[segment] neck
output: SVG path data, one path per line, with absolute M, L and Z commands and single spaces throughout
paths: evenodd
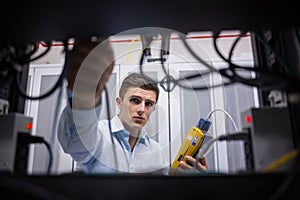
M 136 144 L 141 132 L 141 129 L 137 128 L 133 128 L 127 125 L 126 122 L 123 121 L 122 118 L 121 119 L 119 115 L 119 117 L 120 119 L 124 127 L 129 133 L 130 134 L 129 137 L 129 141 L 128 141 L 131 147 L 131 152 L 132 152 Z
M 138 138 L 140 134 L 141 130 L 142 129 L 130 127 L 126 122 L 126 121 L 121 118 L 119 114 L 118 116 L 126 131 L 127 130 L 130 134 L 130 136 L 136 137 Z
M 132 152 L 136 144 L 140 134 L 140 130 L 135 130 L 137 129 L 131 130 L 126 129 L 128 130 L 130 134 L 129 139 L 129 141 L 128 141 L 131 147 L 131 152 Z
M 135 137 L 131 135 L 129 137 L 129 141 L 128 141 L 130 145 L 131 149 L 131 152 L 133 152 L 135 146 L 138 140 L 138 137 Z

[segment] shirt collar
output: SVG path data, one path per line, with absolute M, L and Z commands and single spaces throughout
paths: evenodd
M 119 116 L 115 115 L 111 121 L 111 123 L 112 133 L 122 132 L 120 133 L 122 134 L 128 134 L 128 132 L 124 127 L 119 117 Z M 145 143 L 148 137 L 147 138 L 147 133 L 144 128 L 142 128 L 139 140 L 140 142 Z

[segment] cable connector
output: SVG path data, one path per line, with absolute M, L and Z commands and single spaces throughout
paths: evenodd
M 250 139 L 250 134 L 247 132 L 239 132 L 235 133 L 223 135 L 220 135 L 219 137 L 211 139 L 204 144 L 202 149 L 203 150 L 199 152 L 198 159 L 199 159 L 205 156 L 206 155 L 213 144 L 218 141 L 249 141 Z
M 224 141 L 224 140 L 228 141 L 239 140 L 245 141 L 249 140 L 249 133 L 247 132 L 240 132 L 236 133 L 223 135 L 220 135 L 218 138 L 219 141 Z
M 18 133 L 18 138 L 20 143 L 23 144 L 41 143 L 44 143 L 45 141 L 43 137 L 35 136 L 24 133 Z
M 9 108 L 9 102 L 7 100 L 3 99 L 0 98 L 0 114 L 8 114 Z
M 207 132 L 211 125 L 211 122 L 202 118 L 201 117 L 198 123 L 198 128 L 203 131 L 206 132 Z
M 53 155 L 52 150 L 50 145 L 43 137 L 30 135 L 25 133 L 18 133 L 18 143 L 22 145 L 34 144 L 41 143 L 45 145 L 48 151 L 49 155 L 49 161 L 47 170 L 47 174 L 50 175 L 50 171 L 52 166 L 53 159 Z
M 145 52 L 144 56 L 148 57 L 151 56 L 151 50 L 150 45 L 153 40 L 153 35 L 149 33 L 142 33 L 144 34 L 140 34 L 141 40 L 143 51 L 145 51 Z
M 162 40 L 161 47 L 161 57 L 162 61 L 166 62 L 169 56 L 170 52 L 170 46 L 171 32 L 167 31 L 161 33 Z

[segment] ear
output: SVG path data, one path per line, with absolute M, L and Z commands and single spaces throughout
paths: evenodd
M 119 109 L 121 108 L 122 104 L 122 99 L 119 97 L 116 98 L 116 103 Z

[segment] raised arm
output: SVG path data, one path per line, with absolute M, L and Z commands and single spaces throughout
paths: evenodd
M 68 88 L 72 91 L 74 96 L 72 104 L 73 108 L 80 109 L 89 109 L 95 107 L 101 99 L 101 94 L 108 79 L 112 72 L 114 65 L 114 55 L 112 47 L 108 39 L 102 42 L 87 40 L 78 40 L 75 45 L 70 54 L 70 58 L 67 72 Z
M 97 152 L 97 150 L 102 141 L 102 135 L 97 131 L 98 120 L 101 104 L 101 95 L 108 79 L 112 72 L 114 64 L 114 57 L 113 50 L 109 41 L 107 40 L 101 43 L 88 40 L 77 40 L 74 47 L 71 51 L 67 73 L 69 96 L 70 98 L 67 106 L 61 115 L 58 127 L 58 138 L 61 145 L 65 152 L 71 155 L 76 162 L 81 163 L 87 163 Z

